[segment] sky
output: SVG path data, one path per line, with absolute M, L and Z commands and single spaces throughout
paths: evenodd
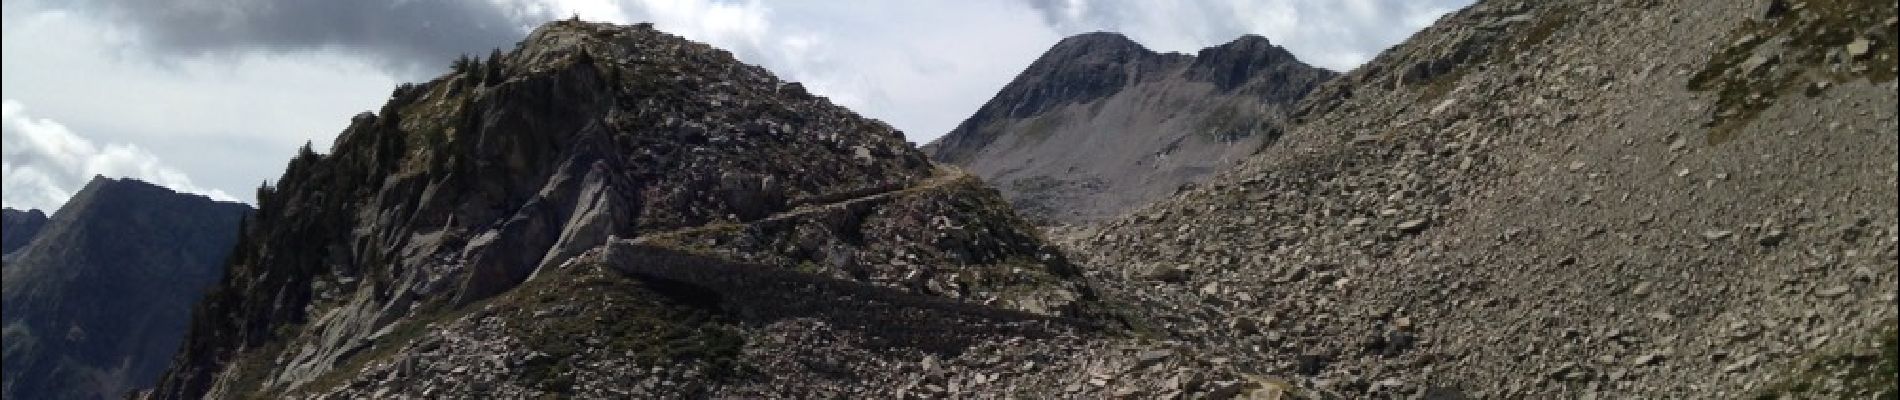
M 291 154 L 306 141 L 322 152 L 357 112 L 378 109 L 395 85 L 439 76 L 455 56 L 511 47 L 537 24 L 570 17 L 622 23 L 653 22 L 657 28 L 732 51 L 742 61 L 759 65 L 864 115 L 886 121 L 919 145 L 950 131 L 1044 51 L 1065 36 L 1096 31 L 1120 32 L 1154 50 L 1191 53 L 1248 34 L 1260 34 L 1311 64 L 1338 71 L 1350 70 L 1471 0 L 789 0 L 0 0 L 0 149 L 4 166 L 0 200 L 6 207 L 54 210 L 95 175 L 135 178 L 221 200 L 251 202 L 255 187 L 278 178 Z

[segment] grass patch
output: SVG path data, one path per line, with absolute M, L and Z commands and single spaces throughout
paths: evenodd
M 1900 321 L 1887 321 L 1866 340 L 1856 341 L 1852 347 L 1823 354 L 1798 362 L 1795 369 L 1786 374 L 1783 379 L 1759 392 L 1754 398 L 1766 400 L 1790 397 L 1797 398 L 1811 398 L 1824 395 L 1849 396 L 1857 398 L 1900 399 L 1900 326 Z M 1830 379 L 1838 379 L 1845 393 L 1815 393 Z
M 377 338 L 365 349 L 338 360 L 337 366 L 296 389 L 293 393 L 304 395 L 323 393 L 336 388 L 363 374 L 370 362 L 393 358 L 437 324 L 447 324 L 472 312 L 487 306 L 493 299 L 488 299 L 453 308 L 441 306 L 419 306 L 415 316 L 394 324 L 389 333 Z M 277 350 L 260 354 L 279 354 Z
M 1517 55 L 1533 51 L 1575 20 L 1577 11 L 1569 6 L 1553 5 L 1549 9 L 1541 11 L 1539 15 L 1525 31 L 1498 49 L 1492 50 L 1488 54 L 1490 62 L 1496 64 L 1506 64 Z M 1429 106 L 1454 90 L 1469 70 L 1468 60 L 1459 60 L 1455 66 L 1444 72 L 1425 80 L 1419 95 L 1417 103 Z M 1473 59 L 1484 59 L 1486 55 L 1475 55 Z
M 1465 75 L 1467 68 L 1457 68 L 1452 71 L 1438 76 L 1428 81 L 1420 92 L 1418 104 L 1431 105 L 1435 106 L 1437 101 L 1450 92 Z
M 1895 17 L 1896 4 L 1886 0 L 1777 0 L 1788 9 L 1775 16 L 1746 21 L 1727 36 L 1728 45 L 1718 51 L 1687 83 L 1689 90 L 1716 93 L 1716 100 L 1708 139 L 1712 144 L 1734 139 L 1740 129 L 1781 98 L 1796 94 L 1817 96 L 1833 84 L 1861 79 L 1883 84 L 1896 78 L 1896 35 L 1886 22 Z M 1869 46 L 1868 53 L 1857 57 L 1847 54 L 1847 45 L 1864 40 Z
M 1201 120 L 1196 130 L 1205 138 L 1209 140 L 1223 143 L 1235 141 L 1252 136 L 1263 128 L 1263 122 L 1256 118 L 1257 114 L 1247 112 L 1240 106 L 1233 104 L 1224 104 L 1217 107 Z
M 582 266 L 569 276 L 553 279 L 541 279 L 545 283 L 522 286 L 498 303 L 497 309 L 503 310 L 504 320 L 520 322 L 511 324 L 509 334 L 521 340 L 524 346 L 545 354 L 529 361 L 523 368 L 522 381 L 552 392 L 563 392 L 572 387 L 571 372 L 585 350 L 595 349 L 612 358 L 631 353 L 633 359 L 646 366 L 663 365 L 672 368 L 699 368 L 713 378 L 735 376 L 741 372 L 737 360 L 746 341 L 733 323 L 719 312 L 719 294 L 681 282 L 656 282 L 625 277 L 607 270 L 604 266 Z
M 507 323 L 505 333 L 519 340 L 523 347 L 543 354 L 527 361 L 517 372 L 520 382 L 553 393 L 567 393 L 574 385 L 571 372 L 586 350 L 595 349 L 612 358 L 631 353 L 633 359 L 646 366 L 663 365 L 672 368 L 698 368 L 713 379 L 738 375 L 742 371 L 737 361 L 745 342 L 735 325 L 719 313 L 717 294 L 676 282 L 649 282 L 620 275 L 602 266 L 579 266 L 547 272 L 507 293 L 460 307 L 418 311 L 418 315 L 396 325 L 369 348 L 340 361 L 338 366 L 292 392 L 291 398 L 330 391 L 363 374 L 371 362 L 394 359 L 433 329 L 448 327 L 478 310 L 490 310 Z M 242 370 L 267 371 L 266 364 Z M 278 354 L 277 350 L 257 354 Z
M 1019 145 L 1024 145 L 1042 142 L 1053 136 L 1057 129 L 1068 122 L 1066 118 L 1060 114 L 1059 110 L 1052 110 L 1052 112 L 1037 116 L 1027 121 L 1027 125 L 1023 125 L 1023 136 L 1029 140 L 1018 141 Z
M 270 373 L 277 371 L 273 358 L 284 350 L 284 339 L 281 335 L 278 340 L 271 340 L 256 349 L 247 349 L 237 353 L 231 364 L 236 366 L 227 370 L 233 371 L 228 392 L 244 394 L 248 397 L 262 397 L 257 395 L 263 387 L 263 383 Z M 287 329 L 279 327 L 278 331 L 282 332 Z

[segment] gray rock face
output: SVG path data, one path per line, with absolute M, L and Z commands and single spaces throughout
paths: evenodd
M 1054 46 L 961 125 L 924 149 L 938 160 L 963 166 L 995 185 L 1022 212 L 1045 223 L 1076 223 L 1105 218 L 1174 193 L 1178 189 L 1238 162 L 1278 136 L 1293 104 L 1335 73 L 1303 64 L 1286 51 L 1258 36 L 1248 35 L 1192 55 L 1151 52 L 1117 33 L 1091 33 L 1068 38 Z
M 251 210 L 243 204 L 217 202 L 200 196 L 178 193 L 140 181 L 94 178 L 56 213 L 33 242 L 10 255 L 0 291 L 5 348 L 4 369 L 0 371 L 0 394 L 6 398 L 55 399 L 120 398 L 132 390 L 150 387 L 168 364 L 185 334 L 192 306 L 221 275 L 224 260 L 235 243 L 240 219 Z
M 0 211 L 0 235 L 0 254 L 10 254 L 15 250 L 28 244 L 46 224 L 48 218 L 41 210 L 28 210 L 24 211 L 7 208 Z

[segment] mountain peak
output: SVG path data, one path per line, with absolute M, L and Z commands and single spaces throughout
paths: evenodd
M 139 191 L 148 194 L 176 194 L 171 190 L 138 180 L 127 178 L 111 178 L 96 174 L 59 209 L 61 214 L 86 207 L 96 201 L 109 201 L 123 196 L 138 197 Z
M 1175 53 L 1158 53 L 1118 32 L 1087 32 L 1087 34 L 1076 34 L 1049 46 L 1049 51 L 1043 51 L 1043 56 L 1035 60 L 1035 64 L 1091 64 L 1095 66 L 1110 64 L 1133 66 L 1140 64 L 1161 64 L 1162 59 L 1169 59 L 1169 55 L 1180 56 Z M 1034 64 L 1029 68 L 1035 68 Z
M 564 20 L 547 23 L 533 30 L 517 47 L 509 59 L 513 65 L 533 67 L 545 66 L 583 54 L 591 58 L 633 61 L 639 59 L 642 54 L 653 56 L 660 51 L 675 50 L 726 53 L 710 46 L 690 41 L 653 29 L 651 24 L 618 25 L 606 23 Z M 728 53 L 723 61 L 732 61 Z
M 160 197 L 180 196 L 229 205 L 239 205 L 240 203 L 216 200 L 204 195 L 179 191 L 134 178 L 113 178 L 100 175 L 95 175 L 60 208 L 59 214 L 75 207 L 75 204 L 83 204 L 94 201 L 103 200 L 117 202 L 126 200 L 121 199 L 142 199 Z
M 1274 46 L 1268 38 L 1257 34 L 1244 34 L 1226 43 L 1214 47 L 1219 48 L 1253 47 L 1258 46 Z
M 1170 194 L 1178 188 L 1233 163 L 1280 131 L 1280 115 L 1333 73 L 1306 65 L 1259 35 L 1245 35 L 1192 56 L 1179 53 L 1155 54 L 1118 33 L 1089 33 L 1062 40 L 953 131 L 926 147 L 938 160 L 966 167 L 1001 188 L 1003 194 L 1027 214 L 1054 222 L 1081 222 L 1106 217 Z
M 1266 75 L 1261 72 L 1286 65 L 1298 64 L 1300 68 L 1309 68 L 1283 48 L 1273 44 L 1266 38 L 1258 35 L 1248 34 L 1217 46 L 1205 48 L 1199 51 L 1188 71 L 1189 77 L 1198 80 L 1212 82 L 1224 91 L 1231 90 L 1244 84 L 1255 77 Z
M 1049 53 L 1054 54 L 1116 53 L 1126 52 L 1145 53 L 1154 54 L 1151 50 L 1120 33 L 1113 32 L 1097 31 L 1070 36 L 1061 40 L 1050 49 Z
M 99 190 L 132 190 L 165 189 L 157 185 L 131 178 L 113 178 L 102 175 L 95 175 L 86 182 L 82 187 L 80 193 Z

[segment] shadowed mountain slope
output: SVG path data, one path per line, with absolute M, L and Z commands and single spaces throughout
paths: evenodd
M 1247 157 L 1283 133 L 1292 105 L 1335 73 L 1301 63 L 1290 53 L 1259 36 L 1248 35 L 1192 55 L 1155 53 L 1117 33 L 1090 33 L 1067 38 L 1056 44 L 957 128 L 924 148 L 937 160 L 966 167 L 994 185 L 1024 214 L 1047 223 L 1080 223 L 1116 216 L 1127 210 L 1167 196 Z
M 183 339 L 191 307 L 202 297 L 204 290 L 219 279 L 226 257 L 235 243 L 240 221 L 251 209 L 244 204 L 219 202 L 198 195 L 184 194 L 136 180 L 95 177 L 55 214 L 31 243 L 9 255 L 0 294 L 4 299 L 0 320 L 5 328 L 4 370 L 0 372 L 6 398 L 59 399 L 122 398 L 128 391 L 149 387 L 165 369 Z

